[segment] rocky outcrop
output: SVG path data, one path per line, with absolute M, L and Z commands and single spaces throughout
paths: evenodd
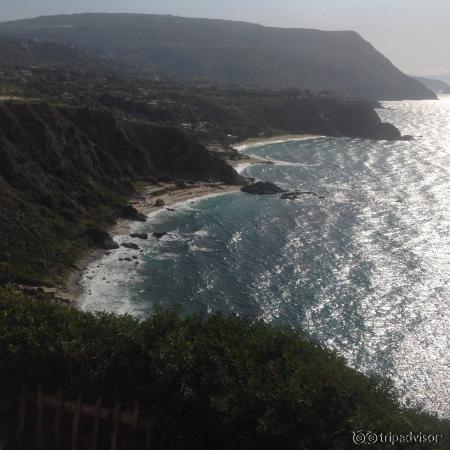
M 91 245 L 101 249 L 108 250 L 116 249 L 120 247 L 107 232 L 103 230 L 95 228 L 90 228 L 86 230 L 85 234 L 90 241 Z
M 272 195 L 284 192 L 286 191 L 274 184 L 269 182 L 258 182 L 241 188 L 241 191 L 249 194 L 256 195 Z
M 129 235 L 131 236 L 129 237 L 137 239 L 146 240 L 148 239 L 148 234 L 146 233 L 133 233 Z
M 293 200 L 297 199 L 302 196 L 307 195 L 308 195 L 319 198 L 319 199 L 323 199 L 326 197 L 322 195 L 320 195 L 312 191 L 301 191 L 297 190 L 295 191 L 283 193 L 280 197 L 282 199 L 287 200 Z
M 159 239 L 163 237 L 169 233 L 167 232 L 153 232 L 153 237 Z
M 406 141 L 412 141 L 414 140 L 414 136 L 410 135 L 403 135 L 401 138 L 401 140 Z
M 125 242 L 126 243 L 122 243 L 121 246 L 122 247 L 134 250 L 139 250 L 140 248 L 137 244 L 133 243 Z
M 140 213 L 131 205 L 127 205 L 122 209 L 121 213 L 121 217 L 132 221 L 146 222 L 146 220 L 147 220 L 145 215 Z
M 328 136 L 360 138 L 383 140 L 400 140 L 402 136 L 399 130 L 391 124 L 383 123 L 371 103 L 361 99 L 343 98 L 332 95 L 308 98 L 301 95 L 294 95 L 279 102 L 265 105 L 258 109 L 259 114 L 264 117 L 266 121 L 276 128 L 288 131 L 295 134 L 312 134 Z

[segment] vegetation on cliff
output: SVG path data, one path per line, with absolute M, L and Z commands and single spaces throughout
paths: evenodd
M 231 158 L 238 156 L 231 146 L 236 142 L 250 137 L 294 133 L 307 133 L 380 139 L 399 139 L 400 132 L 390 124 L 382 124 L 371 103 L 362 100 L 337 97 L 329 93 L 314 95 L 307 91 L 235 90 L 214 86 L 188 86 L 156 80 L 150 74 L 139 74 L 101 60 L 96 68 L 94 56 L 63 45 L 0 39 L 0 60 L 4 63 L 0 78 L 0 87 L 4 95 L 0 100 L 0 204 L 2 211 L 0 222 L 0 282 L 51 283 L 58 280 L 92 242 L 86 230 L 102 228 L 112 223 L 122 210 L 128 196 L 136 191 L 136 182 L 156 183 L 165 180 L 213 180 L 242 185 L 243 179 L 218 156 Z M 76 67 L 82 61 L 83 69 Z
M 77 14 L 73 15 L 48 16 L 31 19 L 0 23 L 0 35 L 72 44 L 84 49 L 91 49 L 116 60 L 178 79 L 194 81 L 204 81 L 248 87 L 268 87 L 276 89 L 293 88 L 317 90 L 328 89 L 340 94 L 379 100 L 391 100 L 435 98 L 434 94 L 419 82 L 405 75 L 357 33 L 349 31 L 334 32 L 304 29 L 289 29 L 266 27 L 250 23 L 203 19 L 192 19 L 172 16 L 127 14 Z
M 104 105 L 120 109 L 132 117 L 173 123 L 187 127 L 195 133 L 199 139 L 206 141 L 217 140 L 230 143 L 234 141 L 262 135 L 269 136 L 280 134 L 300 134 L 305 133 L 332 136 L 339 136 L 394 140 L 402 138 L 400 133 L 393 125 L 382 123 L 371 103 L 360 99 L 339 97 L 329 92 L 316 95 L 296 89 L 282 91 L 260 90 L 232 90 L 215 87 L 206 87 L 191 89 L 181 86 L 172 86 L 164 89 L 165 102 L 161 97 L 161 91 L 141 81 L 139 94 L 135 95 L 131 93 L 126 101 L 122 97 L 105 95 L 97 100 Z
M 29 298 L 10 289 L 0 289 L 0 388 L 3 399 L 13 402 L 24 382 L 31 388 L 41 384 L 47 393 L 62 388 L 76 396 L 81 393 L 86 401 L 95 401 L 100 394 L 106 402 L 121 401 L 125 405 L 137 400 L 152 412 L 156 422 L 156 448 L 211 449 L 352 449 L 352 432 L 361 429 L 377 432 L 408 433 L 412 431 L 446 436 L 436 448 L 449 448 L 450 424 L 420 412 L 400 407 L 390 385 L 378 379 L 365 376 L 346 366 L 342 359 L 306 340 L 300 333 L 289 328 L 275 328 L 260 322 L 250 323 L 235 317 L 212 315 L 205 319 L 198 317 L 182 318 L 174 312 L 160 312 L 142 322 L 127 316 L 120 317 L 110 314 L 88 314 L 41 299 Z M 14 406 L 4 405 L 0 421 L 4 426 L 15 419 Z M 424 448 L 419 444 L 405 447 L 409 449 Z M 400 445 L 391 448 L 406 448 Z
M 12 281 L 25 283 L 50 282 L 62 274 L 73 265 L 83 249 L 91 244 L 86 230 L 92 227 L 102 227 L 113 222 L 125 205 L 128 197 L 136 191 L 135 184 L 140 181 L 155 183 L 159 181 L 180 179 L 205 180 L 211 178 L 233 184 L 242 184 L 243 180 L 232 168 L 182 131 L 174 128 L 126 121 L 106 110 L 52 105 L 38 102 L 0 102 L 0 236 L 0 282 Z
M 0 38 L 0 61 L 2 68 L 0 75 L 0 95 L 43 99 L 47 101 L 95 108 L 102 106 L 121 113 L 125 119 L 143 121 L 183 128 L 205 144 L 231 144 L 237 140 L 255 136 L 294 133 L 312 133 L 324 135 L 358 137 L 374 139 L 399 139 L 401 134 L 393 126 L 381 123 L 372 103 L 356 98 L 341 97 L 329 92 L 312 93 L 308 90 L 303 91 L 295 88 L 282 90 L 250 89 L 195 83 L 185 85 L 172 81 L 162 80 L 151 73 L 137 71 L 79 51 L 69 46 L 57 44 Z

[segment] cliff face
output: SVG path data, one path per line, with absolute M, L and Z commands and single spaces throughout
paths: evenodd
M 148 108 L 145 98 L 135 102 L 124 102 L 119 99 L 105 98 L 99 99 L 106 106 L 121 109 L 128 115 L 151 121 L 163 120 L 181 127 L 187 123 L 192 125 L 193 130 L 199 128 L 198 137 L 206 141 L 212 138 L 226 140 L 227 135 L 237 136 L 241 140 L 261 135 L 301 133 L 335 136 L 393 140 L 402 138 L 400 131 L 390 124 L 382 123 L 372 104 L 366 100 L 337 97 L 332 95 L 312 95 L 297 90 L 289 91 L 194 91 L 188 94 L 174 90 L 168 94 L 176 105 L 163 111 Z M 205 134 L 204 124 L 208 124 L 209 134 Z
M 346 99 L 333 96 L 328 96 L 305 98 L 292 96 L 286 97 L 278 103 L 262 103 L 257 111 L 258 115 L 268 124 L 275 129 L 283 130 L 290 133 L 305 133 L 341 137 L 356 137 L 370 139 L 397 140 L 402 137 L 400 131 L 391 124 L 382 123 L 378 115 L 370 103 L 364 100 L 356 99 Z
M 157 71 L 158 73 L 187 80 L 208 81 L 245 86 L 269 87 L 279 89 L 294 87 L 316 90 L 328 89 L 342 95 L 381 100 L 422 99 L 435 98 L 434 94 L 419 82 L 405 75 L 371 45 L 355 32 L 345 31 L 330 32 L 306 29 L 289 29 L 266 27 L 249 23 L 152 15 L 124 14 L 76 14 L 78 15 L 49 16 L 0 24 L 0 35 L 74 44 L 81 48 L 94 50 L 115 60 Z
M 212 155 L 201 145 L 181 131 L 168 127 L 128 123 L 118 119 L 108 112 L 83 108 L 57 107 L 42 103 L 8 103 L 0 103 L 0 281 L 24 281 L 43 280 L 48 274 L 56 275 L 72 264 L 82 248 L 88 244 L 84 235 L 86 227 L 110 224 L 126 202 L 126 197 L 134 191 L 133 183 L 140 180 L 154 182 L 177 178 L 196 180 L 212 179 L 239 184 L 244 180 L 226 163 Z
M 401 138 L 401 134 L 397 128 L 390 124 L 382 123 L 374 108 L 367 101 L 356 99 L 345 99 L 334 97 L 323 97 L 319 99 L 292 99 L 287 101 L 279 106 L 266 108 L 264 113 L 268 120 L 277 127 L 283 126 L 291 132 L 298 133 L 308 133 L 332 136 L 357 137 L 370 139 L 396 140 Z

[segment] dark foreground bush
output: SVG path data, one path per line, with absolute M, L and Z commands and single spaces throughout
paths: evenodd
M 297 332 L 287 328 L 279 329 L 259 322 L 251 323 L 237 318 L 214 315 L 204 319 L 197 317 L 181 318 L 175 312 L 161 312 L 142 322 L 129 317 L 109 314 L 88 314 L 44 300 L 31 299 L 10 289 L 0 290 L 0 388 L 5 400 L 24 383 L 34 387 L 41 383 L 46 391 L 54 392 L 59 387 L 92 400 L 101 395 L 107 400 L 138 401 L 152 410 L 156 421 L 156 448 L 175 449 L 341 449 L 353 448 L 352 435 L 353 430 L 372 430 L 378 432 L 417 432 L 450 435 L 449 423 L 416 411 L 401 409 L 388 382 L 365 376 L 347 367 L 341 359 L 307 341 Z M 14 407 L 12 403 L 1 411 L 1 421 L 5 429 Z M 390 448 L 427 448 L 421 445 L 390 446 Z M 441 446 L 429 448 L 450 448 L 443 440 Z

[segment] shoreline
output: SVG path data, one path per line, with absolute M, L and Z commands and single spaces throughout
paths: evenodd
M 180 187 L 171 182 L 145 186 L 135 197 L 130 198 L 128 203 L 140 213 L 147 217 L 181 203 L 188 201 L 196 202 L 210 196 L 219 195 L 240 191 L 240 186 L 229 185 L 222 182 L 197 182 Z M 57 291 L 55 298 L 70 304 L 75 307 L 79 307 L 79 300 L 84 291 L 82 281 L 85 273 L 91 265 L 100 261 L 107 251 L 102 249 L 90 248 L 78 260 L 73 270 L 67 276 L 64 283 Z M 322 136 L 306 135 L 285 135 L 266 138 L 253 138 L 233 145 L 242 155 L 244 150 L 262 145 L 285 142 L 300 141 L 319 138 Z M 236 160 L 226 160 L 238 173 L 242 173 L 249 166 L 259 164 L 274 164 L 271 160 L 246 155 L 247 158 Z M 113 238 L 130 234 L 131 227 L 137 222 L 126 219 L 118 218 L 116 222 L 106 230 Z M 164 206 L 155 206 L 156 199 L 164 201 Z
M 131 198 L 128 203 L 134 207 L 140 213 L 145 215 L 147 219 L 152 215 L 164 211 L 188 201 L 195 202 L 213 196 L 226 194 L 240 191 L 240 186 L 229 185 L 221 182 L 200 182 L 184 187 L 180 187 L 173 183 L 160 183 L 154 186 L 153 185 L 147 186 L 141 190 L 136 198 Z M 76 268 L 69 273 L 61 288 L 58 289 L 55 298 L 69 303 L 74 307 L 79 307 L 78 301 L 84 291 L 82 281 L 86 271 L 93 264 L 100 261 L 109 250 L 90 248 L 79 259 L 75 265 Z M 119 236 L 129 235 L 131 231 L 132 225 L 140 222 L 119 218 L 114 224 L 106 230 L 113 239 Z M 155 206 L 156 200 L 164 200 L 164 206 Z
M 228 164 L 230 164 L 240 175 L 248 167 L 259 164 L 266 165 L 271 165 L 275 163 L 272 161 L 254 156 L 246 155 L 243 153 L 241 154 L 248 157 L 237 160 L 227 160 Z
M 289 135 L 284 135 L 268 137 L 255 138 L 251 138 L 244 141 L 238 143 L 232 146 L 240 152 L 249 148 L 264 145 L 279 143 L 288 142 L 309 140 L 313 139 L 317 139 L 323 137 L 322 135 L 304 134 L 287 134 Z
M 312 140 L 321 138 L 321 135 L 303 134 L 290 134 L 288 135 L 284 135 L 262 138 L 251 138 L 233 145 L 233 147 L 242 155 L 247 157 L 236 160 L 226 160 L 239 174 L 248 167 L 252 165 L 261 164 L 271 165 L 276 163 L 270 159 L 266 159 L 251 155 L 246 155 L 244 152 L 245 150 L 260 146 L 278 143 Z
M 240 190 L 240 186 L 231 185 L 221 182 L 196 182 L 193 184 L 188 184 L 184 187 L 177 186 L 175 183 L 160 183 L 155 186 L 147 186 L 140 191 L 139 197 L 130 199 L 128 203 L 132 206 L 140 213 L 147 217 L 152 214 L 157 212 L 166 210 L 171 207 L 189 200 L 194 201 L 212 195 L 216 195 L 225 194 L 231 192 L 236 192 Z M 107 230 L 112 236 L 128 234 L 132 225 L 137 222 L 131 220 L 119 218 L 115 224 Z M 156 206 L 155 202 L 160 199 L 164 202 L 164 206 Z

